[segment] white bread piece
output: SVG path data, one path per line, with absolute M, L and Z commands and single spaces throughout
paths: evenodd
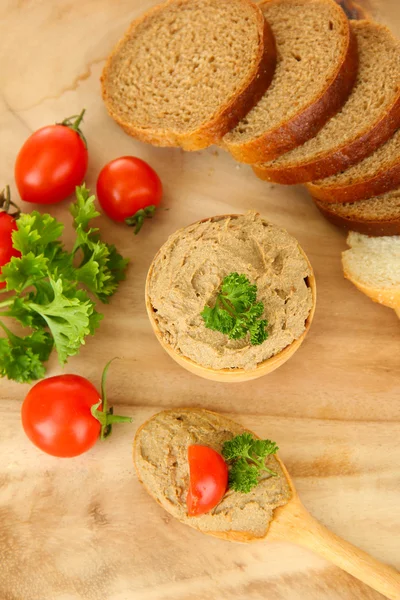
M 374 301 L 394 309 L 400 318 L 400 236 L 371 237 L 355 232 L 349 232 L 347 242 L 349 249 L 342 253 L 342 260 L 344 275 L 349 280 L 362 292 L 368 296 Z

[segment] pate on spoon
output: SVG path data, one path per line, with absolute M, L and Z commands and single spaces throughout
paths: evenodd
M 188 511 L 188 495 L 191 473 L 188 460 L 188 450 L 196 445 L 209 448 L 216 453 L 222 453 L 225 444 L 237 436 L 250 432 L 237 423 L 211 411 L 190 408 L 164 411 L 157 414 L 143 424 L 136 433 L 134 444 L 134 461 L 138 477 L 151 496 L 167 511 L 182 522 L 207 534 L 231 541 L 252 542 L 266 538 L 270 541 L 289 541 L 308 548 L 341 568 L 392 600 L 400 600 L 400 574 L 393 568 L 378 561 L 359 549 L 332 533 L 310 515 L 301 502 L 289 474 L 281 460 L 274 453 L 263 459 L 264 468 L 256 485 L 246 494 L 229 488 L 217 504 L 207 512 L 192 517 Z M 259 439 L 252 433 L 254 440 Z

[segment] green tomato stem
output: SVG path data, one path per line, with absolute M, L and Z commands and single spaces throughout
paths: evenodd
M 113 414 L 113 408 L 108 409 L 108 404 L 106 392 L 106 382 L 108 370 L 111 364 L 117 358 L 115 357 L 107 363 L 103 371 L 101 383 L 101 393 L 102 397 L 99 402 L 91 407 L 91 414 L 100 422 L 101 426 L 100 439 L 104 440 L 112 433 L 112 425 L 115 423 L 132 422 L 132 418 Z M 102 403 L 102 410 L 98 409 Z
M 69 128 L 77 132 L 83 141 L 87 148 L 87 141 L 80 127 L 81 124 L 86 111 L 84 108 L 79 115 L 74 115 L 63 120 L 60 124 Z
M 0 302 L 0 308 L 6 307 L 11 305 L 13 302 L 13 300 L 11 299 L 7 300 L 6 300 L 2 302 Z
M 82 109 L 81 113 L 77 116 L 76 120 L 71 127 L 77 131 L 79 131 L 79 128 L 84 116 L 86 109 Z
M 125 219 L 125 223 L 129 226 L 135 227 L 134 234 L 137 235 L 141 229 L 146 218 L 151 218 L 155 215 L 156 205 L 151 205 L 139 210 L 136 214 L 129 218 Z
M 8 338 L 12 339 L 17 337 L 8 329 L 4 323 L 0 320 L 0 326 L 6 334 Z
M 0 212 L 4 212 L 16 219 L 20 216 L 20 209 L 15 203 L 11 201 L 11 196 L 10 187 L 8 184 L 0 194 Z M 11 206 L 17 210 L 13 213 L 9 212 Z

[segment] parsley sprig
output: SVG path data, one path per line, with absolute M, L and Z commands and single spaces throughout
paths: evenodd
M 269 456 L 275 454 L 278 450 L 276 443 L 269 440 L 263 440 L 254 438 L 252 434 L 246 432 L 227 441 L 223 444 L 222 453 L 226 461 L 231 464 L 229 474 L 229 487 L 235 491 L 244 493 L 248 493 L 259 483 L 262 472 L 266 472 L 271 476 L 277 476 L 277 474 L 265 465 L 265 459 Z
M 226 334 L 231 339 L 242 339 L 249 333 L 251 345 L 260 345 L 268 338 L 266 327 L 268 323 L 265 319 L 260 319 L 264 311 L 264 306 L 262 302 L 257 302 L 257 286 L 251 284 L 246 276 L 232 273 L 223 279 L 220 293 L 218 293 L 214 307 L 206 306 L 201 314 L 207 328 Z
M 0 328 L 6 336 L 0 339 L 0 376 L 22 382 L 29 382 L 43 377 L 45 373 L 45 364 L 54 346 L 57 352 L 60 363 L 64 364 L 70 356 L 77 354 L 87 335 L 94 334 L 103 316 L 96 309 L 96 298 L 106 304 L 117 289 L 119 282 L 125 278 L 125 272 L 128 261 L 119 254 L 114 246 L 101 241 L 98 228 L 90 227 L 90 222 L 99 215 L 94 206 L 95 197 L 90 195 L 89 190 L 84 185 L 76 189 L 76 202 L 70 206 L 76 238 L 72 251 L 68 251 L 60 240 L 65 226 L 48 214 L 42 214 L 37 211 L 27 214 L 21 214 L 17 220 L 17 228 L 12 237 L 14 248 L 21 253 L 21 257 L 14 257 L 2 269 L 0 280 L 6 282 L 5 294 L 7 299 L 0 302 L 0 318 L 9 316 L 32 331 L 22 337 L 11 332 L 4 322 L 0 319 Z

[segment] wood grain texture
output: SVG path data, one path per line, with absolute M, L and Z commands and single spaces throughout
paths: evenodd
M 152 163 L 165 183 L 164 207 L 139 236 L 102 218 L 98 220 L 107 238 L 133 259 L 128 278 L 110 305 L 104 308 L 105 318 L 98 333 L 67 366 L 66 371 L 83 374 L 99 386 L 102 367 L 114 354 L 122 357 L 110 369 L 109 396 L 120 412 L 134 416 L 134 425 L 117 427 L 111 439 L 97 446 L 84 457 L 63 461 L 44 455 L 31 446 L 20 428 L 20 406 L 28 386 L 0 380 L 0 453 L 0 600 L 377 600 L 383 597 L 309 552 L 285 543 L 237 545 L 200 535 L 169 518 L 147 495 L 135 478 L 130 449 L 136 427 L 158 409 L 182 406 L 200 406 L 228 414 L 259 434 L 275 439 L 307 510 L 333 531 L 386 563 L 400 568 L 400 441 L 399 321 L 393 311 L 372 303 L 342 277 L 339 253 L 346 248 L 345 235 L 324 221 L 303 189 L 275 187 L 257 180 L 249 167 L 235 164 L 229 155 L 214 149 L 187 154 L 179 150 L 155 149 L 128 138 L 107 115 L 100 96 L 100 74 L 106 57 L 131 20 L 155 3 L 151 0 L 103 0 L 20 2 L 5 1 L 0 4 L 0 18 L 3 24 L 0 51 L 0 184 L 13 183 L 12 174 L 16 154 L 30 131 L 87 108 L 85 127 L 91 157 L 87 183 L 94 188 L 98 171 L 109 159 L 132 153 Z M 146 316 L 144 289 L 147 270 L 160 245 L 178 228 L 211 215 L 243 211 L 252 208 L 297 237 L 314 267 L 318 288 L 318 308 L 308 337 L 294 357 L 277 371 L 257 381 L 230 385 L 200 379 L 176 365 L 159 346 Z M 384 0 L 379 17 L 400 34 L 400 11 L 396 0 Z M 51 213 L 69 223 L 67 203 L 51 208 Z M 49 375 L 62 372 L 53 356 L 49 366 Z M 377 11 L 378 0 L 370 0 L 371 11 Z M 64 239 L 72 239 L 69 224 Z

